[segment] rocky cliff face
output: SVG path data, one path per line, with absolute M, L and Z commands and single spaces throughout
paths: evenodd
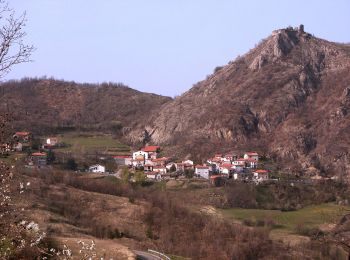
M 158 114 L 154 114 L 145 126 L 152 142 L 159 144 L 169 144 L 194 155 L 205 156 L 216 151 L 254 149 L 278 158 L 288 167 L 297 165 L 307 170 L 311 169 L 321 174 L 329 174 L 345 172 L 349 173 L 350 145 L 350 96 L 350 46 L 331 42 L 313 37 L 301 28 L 297 29 L 288 28 L 275 31 L 250 52 L 225 66 L 217 69 L 207 79 L 196 84 L 188 91 L 174 100 L 163 105 Z M 140 128 L 130 133 L 129 138 L 135 141 L 140 137 Z

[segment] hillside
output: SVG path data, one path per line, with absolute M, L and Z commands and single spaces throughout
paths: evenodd
M 307 169 L 309 173 L 328 174 L 350 172 L 350 156 L 349 152 L 350 136 L 350 46 L 319 39 L 304 31 L 303 26 L 299 28 L 288 28 L 275 31 L 245 55 L 238 58 L 225 66 L 216 68 L 213 74 L 195 85 L 188 91 L 174 100 L 163 105 L 158 114 L 154 114 L 148 122 L 146 128 L 151 135 L 152 142 L 159 144 L 168 144 L 199 158 L 218 151 L 247 150 L 253 149 L 284 162 L 285 168 L 298 166 L 295 170 Z M 130 133 L 130 139 L 134 140 L 139 137 L 140 130 Z
M 20 81 L 12 81 L 5 83 L 0 86 L 0 111 L 5 112 L 9 111 L 12 114 L 16 129 L 25 129 L 39 133 L 54 131 L 58 129 L 83 129 L 94 130 L 98 129 L 107 130 L 116 130 L 124 128 L 125 131 L 130 127 L 134 127 L 142 123 L 148 116 L 151 113 L 158 110 L 160 106 L 171 99 L 163 96 L 141 92 L 130 88 L 121 84 L 103 84 L 99 85 L 87 84 L 79 84 L 72 82 L 68 82 L 49 79 L 25 79 Z

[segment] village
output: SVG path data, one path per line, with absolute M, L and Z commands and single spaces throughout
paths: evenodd
M 112 170 L 108 169 L 103 162 L 107 159 L 102 156 L 99 163 L 92 164 L 80 171 L 103 174 L 112 174 L 119 178 L 123 169 L 126 169 L 132 173 L 138 172 L 142 172 L 146 180 L 153 181 L 157 181 L 184 178 L 198 178 L 207 180 L 211 183 L 217 185 L 224 182 L 229 179 L 240 181 L 251 181 L 257 184 L 270 179 L 268 170 L 259 167 L 259 153 L 252 151 L 246 152 L 240 155 L 234 153 L 220 154 L 216 154 L 211 158 L 207 159 L 205 163 L 195 164 L 193 160 L 188 159 L 184 160 L 174 160 L 170 157 L 162 156 L 162 150 L 160 146 L 147 145 L 139 150 L 131 152 L 129 155 L 111 155 L 108 159 L 113 161 L 117 166 Z M 16 132 L 13 136 L 11 142 L 2 145 L 3 154 L 27 152 L 24 160 L 26 168 L 41 168 L 50 167 L 49 164 L 55 159 L 53 153 L 54 150 L 63 146 L 58 137 L 49 137 L 42 139 L 33 146 L 33 135 L 29 132 Z M 72 170 L 76 170 L 73 166 Z

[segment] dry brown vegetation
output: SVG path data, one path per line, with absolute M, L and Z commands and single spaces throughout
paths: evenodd
M 211 259 L 219 255 L 221 259 L 230 259 L 231 255 L 238 259 L 256 259 L 268 254 L 273 246 L 265 231 L 252 230 L 201 214 L 188 208 L 169 193 L 150 188 L 145 189 L 140 187 L 134 188 L 118 183 L 114 183 L 104 179 L 89 179 L 78 176 L 73 176 L 69 173 L 57 172 L 51 173 L 37 172 L 32 174 L 28 173 L 26 178 L 30 178 L 34 184 L 30 194 L 38 211 L 36 215 L 40 219 L 48 213 L 43 214 L 43 210 L 50 213 L 46 217 L 48 221 L 47 228 L 52 236 L 72 236 L 74 228 L 81 233 L 103 239 L 117 239 L 123 243 L 140 248 L 153 248 L 165 252 L 190 257 L 194 259 Z M 70 226 L 69 232 L 63 227 Z M 77 204 L 85 206 L 77 208 Z M 50 217 L 53 213 L 56 217 Z
M 22 172 L 23 178 L 27 178 L 33 183 L 27 197 L 30 203 L 26 211 L 31 217 L 37 217 L 44 225 L 51 236 L 61 239 L 65 237 L 98 238 L 102 241 L 113 241 L 119 245 L 137 249 L 154 249 L 171 254 L 179 255 L 196 259 L 289 259 L 313 257 L 320 257 L 324 259 L 335 254 L 334 247 L 330 246 L 324 242 L 313 241 L 304 245 L 287 247 L 282 243 L 269 240 L 269 229 L 247 227 L 228 221 L 213 214 L 206 214 L 198 211 L 198 207 L 210 204 L 210 198 L 202 199 L 209 194 L 205 189 L 196 190 L 186 189 L 181 192 L 174 190 L 164 190 L 157 185 L 147 187 L 125 184 L 111 177 L 103 177 L 87 178 L 87 176 L 58 171 L 39 171 L 37 172 Z M 215 188 L 212 192 L 222 195 L 226 192 Z M 309 190 L 302 190 L 296 197 L 305 195 Z M 244 185 L 243 195 L 248 191 Z M 294 189 L 285 193 L 296 193 Z M 236 189 L 241 194 L 242 190 Z M 322 247 L 322 251 L 317 250 Z
M 122 131 L 123 127 L 132 127 L 139 124 L 145 120 L 145 113 L 149 114 L 157 110 L 162 104 L 172 99 L 158 95 L 140 92 L 130 88 L 120 83 L 88 84 L 78 84 L 74 82 L 67 82 L 51 79 L 25 79 L 18 81 L 12 81 L 5 83 L 0 86 L 0 93 L 2 93 L 0 100 L 3 106 L 0 106 L 0 111 L 5 111 L 8 107 L 14 114 L 16 122 L 16 129 L 26 129 L 35 133 L 40 134 L 68 130 L 100 130 L 112 132 Z

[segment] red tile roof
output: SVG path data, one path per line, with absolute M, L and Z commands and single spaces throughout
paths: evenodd
M 231 169 L 233 165 L 231 164 L 223 164 L 219 167 L 230 169 Z
M 252 156 L 258 156 L 258 153 L 254 152 L 246 152 L 247 155 Z
M 20 136 L 26 136 L 30 134 L 29 132 L 16 132 L 15 135 Z
M 156 162 L 157 161 L 166 161 L 170 159 L 166 157 L 161 157 L 163 158 L 158 158 L 151 160 Z
M 266 170 L 260 170 L 262 169 L 254 171 L 254 172 L 258 173 L 263 173 L 261 174 L 265 173 L 268 173 L 268 171 Z
M 213 175 L 209 177 L 211 178 L 209 179 L 215 179 L 221 177 L 227 177 L 224 175 Z
M 145 146 L 143 149 L 144 152 L 157 152 L 158 148 L 159 149 L 161 148 L 158 146 Z
M 32 156 L 46 156 L 46 153 L 45 153 L 35 152 L 37 153 L 33 153 Z
M 200 169 L 209 169 L 209 167 L 207 166 L 200 165 L 196 165 L 195 168 Z
M 252 158 L 247 158 L 249 159 L 245 159 L 245 161 L 250 162 L 256 162 L 258 161 Z

